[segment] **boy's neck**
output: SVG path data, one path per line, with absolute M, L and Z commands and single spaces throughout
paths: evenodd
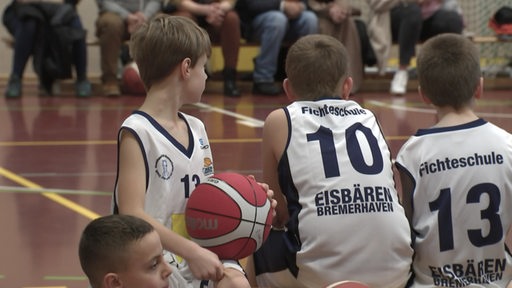
M 437 109 L 437 123 L 432 127 L 447 127 L 459 125 L 471 122 L 476 120 L 479 118 L 470 107 L 466 107 L 456 110 L 451 107 L 443 107 Z

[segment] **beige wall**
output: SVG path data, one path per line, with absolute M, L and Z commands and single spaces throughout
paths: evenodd
M 78 6 L 78 11 L 81 17 L 81 19 L 85 28 L 88 32 L 88 40 L 93 41 L 96 39 L 95 34 L 95 27 L 94 25 L 98 12 L 95 0 L 82 0 Z M 0 78 L 5 78 L 9 76 L 11 70 L 12 60 L 12 49 L 8 48 L 3 42 L 0 45 Z M 88 72 L 91 77 L 97 77 L 100 75 L 99 60 L 99 50 L 97 46 L 88 48 Z M 25 77 L 35 77 L 34 73 L 33 73 L 31 61 L 28 62 L 25 72 Z M 10 37 L 7 31 L 3 25 L 0 26 L 0 38 Z M 10 0 L 0 0 L 0 11 L 3 12 L 7 4 L 11 2 Z

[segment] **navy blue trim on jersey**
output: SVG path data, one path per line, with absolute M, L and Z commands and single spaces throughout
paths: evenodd
M 288 110 L 285 106 L 285 108 L 282 108 L 285 114 L 287 122 L 288 133 L 286 143 L 283 151 L 284 151 L 285 154 L 287 150 L 288 149 L 291 138 L 291 131 L 292 131 L 290 115 Z
M 302 208 L 299 202 L 299 198 L 298 191 L 294 184 L 289 162 L 287 152 L 291 139 L 291 131 L 292 131 L 290 115 L 288 109 L 284 109 L 288 125 L 288 131 L 287 140 L 283 154 L 278 164 L 279 185 L 283 194 L 287 199 L 289 218 L 287 225 L 288 234 L 291 236 L 289 240 L 290 248 L 295 252 L 300 250 L 302 244 L 300 240 L 299 225 L 298 216 Z
M 318 102 L 324 100 L 338 100 L 347 101 L 340 96 L 324 96 L 322 97 L 321 97 L 317 99 L 313 100 L 313 102 Z
M 405 173 L 410 180 L 412 184 L 412 192 L 409 196 L 409 202 L 411 206 L 411 213 L 410 218 L 414 213 L 414 203 L 413 198 L 417 183 L 416 183 L 415 179 L 412 175 L 409 170 L 408 170 L 398 162 L 395 162 L 395 166 L 399 172 Z M 416 239 L 416 235 L 420 235 L 419 234 L 413 227 L 412 223 L 412 219 L 408 219 L 410 228 L 411 230 L 411 241 L 412 247 L 414 244 Z M 402 197 L 404 197 L 403 192 L 402 190 Z
M 415 179 L 409 171 L 402 165 L 398 162 L 395 162 L 395 165 L 398 170 L 405 173 L 410 179 L 413 186 L 412 188 L 413 192 L 412 194 L 411 192 L 410 199 L 411 207 L 412 211 L 414 211 L 414 207 L 413 198 L 414 191 L 416 188 L 416 183 Z
M 138 114 L 144 117 L 165 137 L 179 150 L 186 156 L 189 158 L 191 157 L 194 150 L 194 145 L 195 145 L 192 133 L 189 125 L 184 116 L 180 113 L 178 113 L 179 118 L 183 120 L 187 126 L 187 130 L 188 134 L 189 142 L 188 148 L 185 147 L 178 141 L 164 128 L 152 117 L 148 114 L 139 110 L 137 110 L 132 113 L 134 114 Z
M 147 191 L 149 183 L 149 169 L 147 157 L 143 143 L 138 134 L 131 128 L 125 127 L 121 127 L 118 132 L 118 142 L 117 153 L 118 157 L 117 162 L 117 172 L 116 176 L 115 185 L 114 187 L 117 187 L 119 174 L 119 161 L 121 137 L 121 133 L 126 132 L 130 133 L 133 135 L 137 142 L 141 150 L 142 155 L 144 164 L 145 166 L 145 176 L 146 174 L 145 187 L 146 191 Z M 117 201 L 116 193 L 114 193 L 114 199 L 113 204 L 114 202 L 113 213 L 115 214 L 119 214 L 118 208 Z
M 421 136 L 431 134 L 447 132 L 460 130 L 469 129 L 484 125 L 488 123 L 487 121 L 481 118 L 478 119 L 467 123 L 466 123 L 459 125 L 452 126 L 446 127 L 436 127 L 432 128 L 420 129 L 416 132 L 415 136 Z

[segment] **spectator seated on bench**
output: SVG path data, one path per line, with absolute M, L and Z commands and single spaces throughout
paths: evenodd
M 454 33 L 461 34 L 463 30 L 464 26 L 460 7 L 456 0 L 422 0 L 420 4 L 409 1 L 410 3 L 402 1 L 395 5 L 390 11 L 392 40 L 394 43 L 398 43 L 399 49 L 399 67 L 392 80 L 390 90 L 392 94 L 400 95 L 405 93 L 407 89 L 408 75 L 408 69 L 411 60 L 415 53 L 416 43 L 423 42 L 436 35 L 444 33 Z
M 87 54 L 84 30 L 80 18 L 76 12 L 75 5 L 80 1 L 74 0 L 54 1 L 19 1 L 13 0 L 7 7 L 3 15 L 3 23 L 9 32 L 14 37 L 13 44 L 13 63 L 11 73 L 5 94 L 6 98 L 19 98 L 22 94 L 22 77 L 28 59 L 33 55 L 34 69 L 38 76 L 41 88 L 51 95 L 53 82 L 58 79 L 72 78 L 72 68 L 74 64 L 76 71 L 76 78 L 75 92 L 78 97 L 88 97 L 91 93 L 91 86 L 87 78 Z
M 251 42 L 256 42 L 260 43 L 260 51 L 258 55 L 254 60 L 253 87 L 252 92 L 255 94 L 267 95 L 271 96 L 280 94 L 282 91 L 281 87 L 276 85 L 275 80 L 275 76 L 278 66 L 278 59 L 281 46 L 284 41 L 292 42 L 305 35 L 317 33 L 318 29 L 318 21 L 314 12 L 307 10 L 307 5 L 305 1 L 297 0 L 285 0 L 287 1 L 275 0 L 258 1 L 250 0 L 238 0 L 236 4 L 235 8 L 239 15 L 242 25 L 242 34 L 245 39 Z
M 241 94 L 236 84 L 236 71 L 240 46 L 241 33 L 240 30 L 240 20 L 238 14 L 233 9 L 235 0 L 218 0 L 205 2 L 201 0 L 181 0 L 178 6 L 171 1 L 164 5 L 163 12 L 173 15 L 183 16 L 194 20 L 197 24 L 208 32 L 213 43 L 220 43 L 224 62 L 223 76 L 224 80 L 224 95 L 231 97 L 239 97 Z

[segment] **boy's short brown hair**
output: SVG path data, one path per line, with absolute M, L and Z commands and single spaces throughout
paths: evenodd
M 88 278 L 93 287 L 101 287 L 101 281 L 106 274 L 112 272 L 119 272 L 124 270 L 127 263 L 126 259 L 130 257 L 130 249 L 132 245 L 150 233 L 154 231 L 153 226 L 144 220 L 130 215 L 124 215 L 117 214 L 100 217 L 90 222 L 86 227 L 82 233 L 79 245 L 79 257 L 82 269 Z
M 442 107 L 450 106 L 457 110 L 469 104 L 480 82 L 481 75 L 480 60 L 478 49 L 468 38 L 458 34 L 447 33 L 436 36 L 426 41 L 422 46 L 417 59 L 417 66 L 419 83 L 423 95 L 429 99 L 435 106 Z
M 345 48 L 339 40 L 327 35 L 314 34 L 302 37 L 290 47 L 286 60 L 286 68 L 287 77 L 293 90 L 301 100 L 313 100 L 321 98 L 339 96 L 340 88 L 344 81 L 348 75 L 348 56 Z
M 143 24 L 131 35 L 130 51 L 131 55 L 138 66 L 141 78 L 146 88 L 149 89 L 154 83 L 159 81 L 166 77 L 186 58 L 191 58 L 192 68 L 197 63 L 198 59 L 204 55 L 210 56 L 211 50 L 211 44 L 209 36 L 205 30 L 201 28 L 192 20 L 181 16 L 171 16 L 162 14 L 157 16 L 148 22 Z

